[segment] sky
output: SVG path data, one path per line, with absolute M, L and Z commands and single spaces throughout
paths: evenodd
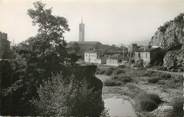
M 164 24 L 167 21 L 171 20 L 179 14 L 184 11 L 184 0 L 41 0 L 46 3 L 48 8 L 53 7 L 53 14 L 65 17 L 68 21 L 70 31 L 65 33 L 65 39 L 67 42 L 72 41 L 78 41 L 79 24 L 81 21 L 81 16 L 86 27 L 85 37 L 85 41 L 99 41 L 106 44 L 129 44 L 136 41 L 146 40 L 150 40 L 159 26 Z M 37 0 L 0 0 L 0 31 L 8 33 L 8 38 L 11 42 L 14 39 L 15 43 L 19 43 L 27 39 L 32 36 L 36 35 L 38 29 L 32 25 L 32 20 L 27 14 L 27 9 L 33 8 L 33 4 L 31 4 Z

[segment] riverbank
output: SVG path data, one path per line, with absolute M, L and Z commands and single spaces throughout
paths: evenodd
M 129 99 L 135 110 L 138 116 L 139 117 L 162 117 L 166 116 L 162 112 L 167 113 L 171 111 L 172 113 L 173 109 L 173 108 L 172 104 L 173 100 L 177 98 L 182 96 L 182 76 L 168 74 L 155 72 L 153 71 L 148 71 L 145 69 L 133 69 L 125 67 L 121 68 L 109 68 L 103 69 L 99 68 L 97 72 L 98 73 L 97 77 L 102 80 L 104 84 L 103 91 L 103 99 L 109 98 L 110 97 L 117 96 Z M 140 102 L 140 99 L 136 98 L 141 94 L 153 94 L 159 97 L 162 102 L 162 103 L 157 104 L 159 105 L 154 109 L 150 111 L 141 110 L 140 107 L 137 107 L 137 102 Z M 148 99 L 142 99 L 145 100 L 149 100 L 148 103 L 152 102 Z

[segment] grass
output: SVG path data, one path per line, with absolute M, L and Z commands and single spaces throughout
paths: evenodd
M 161 77 L 159 82 L 158 82 L 160 85 L 161 83 L 164 88 L 168 88 L 181 89 L 183 85 L 183 76 L 175 75 L 170 75 L 172 76 Z
M 128 83 L 127 82 L 126 87 L 128 87 L 129 91 L 128 89 L 128 92 L 126 92 L 128 96 L 132 98 L 132 99 L 136 97 L 138 93 L 139 94 L 144 92 L 145 93 L 143 90 L 136 86 L 136 84 L 132 83 Z

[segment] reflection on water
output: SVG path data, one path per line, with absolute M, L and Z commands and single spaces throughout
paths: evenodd
M 114 97 L 109 98 L 105 99 L 104 100 L 105 104 L 105 108 L 107 108 L 111 117 L 136 117 L 136 115 L 134 109 L 129 101 L 124 99 L 120 98 L 114 96 Z

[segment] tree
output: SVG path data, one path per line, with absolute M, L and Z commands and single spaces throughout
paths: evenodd
M 34 4 L 33 2 L 34 7 L 33 9 L 29 9 L 28 11 L 28 15 L 32 18 L 32 21 L 33 25 L 37 25 L 38 27 L 38 34 L 34 37 L 32 37 L 20 45 L 21 50 L 20 48 L 19 54 L 20 54 L 26 59 L 27 63 L 27 67 L 26 72 L 28 72 L 28 77 L 39 79 L 41 81 L 46 78 L 50 77 L 53 72 L 59 72 L 65 70 L 65 68 L 70 62 L 69 56 L 66 49 L 66 43 L 62 34 L 69 30 L 68 26 L 67 21 L 64 17 L 56 16 L 52 14 L 52 9 L 50 8 L 45 8 L 45 4 L 41 2 L 35 2 Z M 39 84 L 41 82 L 37 82 L 36 85 L 37 83 Z
M 21 57 L 25 59 L 26 63 L 26 65 L 24 79 L 26 90 L 27 97 L 30 97 L 26 100 L 29 100 L 34 97 L 38 97 L 36 92 L 37 88 L 43 81 L 47 81 L 47 80 L 51 75 L 53 73 L 57 73 L 63 71 L 63 73 L 67 73 L 67 67 L 70 63 L 66 49 L 66 43 L 62 34 L 69 30 L 68 26 L 67 21 L 64 17 L 56 16 L 52 14 L 52 9 L 50 8 L 45 8 L 45 4 L 41 2 L 35 2 L 36 3 L 33 3 L 34 7 L 33 9 L 29 9 L 28 11 L 28 15 L 32 18 L 33 25 L 37 25 L 38 27 L 38 32 L 36 36 L 30 38 L 18 46 L 17 52 Z
M 68 52 L 66 48 L 66 43 L 62 34 L 69 30 L 67 22 L 65 18 L 53 15 L 51 9 L 46 9 L 44 4 L 40 2 L 36 2 L 34 5 L 34 9 L 29 9 L 28 14 L 33 20 L 33 24 L 38 26 L 38 32 L 36 36 L 32 37 L 18 45 L 18 46 L 14 48 L 15 52 L 15 58 L 13 62 L 10 66 L 12 66 L 12 72 L 11 76 L 12 80 L 9 87 L 5 87 L 5 95 L 3 95 L 3 99 L 5 99 L 5 105 L 7 105 L 6 101 L 7 102 L 11 101 L 12 106 L 4 106 L 5 108 L 4 115 L 24 115 L 28 116 L 37 115 L 51 116 L 70 115 L 90 115 L 99 114 L 103 108 L 103 104 L 101 96 L 102 83 L 97 79 L 93 78 L 96 68 L 94 65 L 92 68 L 81 68 L 72 61 L 76 61 Z M 52 78 L 53 74 L 57 74 L 62 72 L 62 76 L 56 77 L 58 76 L 53 77 Z M 82 71 L 86 69 L 92 70 L 92 74 L 90 71 Z M 75 77 L 71 76 L 75 73 Z M 11 111 L 8 107 L 12 107 Z
M 10 87 L 7 88 L 7 96 L 12 97 L 12 110 L 8 110 L 6 107 L 8 115 L 10 112 L 12 116 L 13 115 L 34 115 L 32 108 L 32 104 L 29 102 L 34 98 L 38 98 L 37 89 L 43 82 L 48 80 L 52 73 L 57 73 L 61 71 L 65 74 L 67 74 L 69 70 L 67 68 L 70 64 L 70 63 L 66 49 L 66 43 L 62 34 L 69 30 L 68 26 L 67 21 L 64 17 L 56 16 L 52 14 L 52 8 L 45 8 L 45 4 L 41 2 L 34 2 L 34 8 L 28 10 L 28 14 L 32 19 L 33 25 L 38 26 L 38 32 L 36 36 L 32 37 L 18 45 L 15 49 L 15 57 L 16 55 L 15 61 L 12 65 L 13 72 L 11 76 L 13 81 Z M 18 59 L 21 58 L 21 61 Z

